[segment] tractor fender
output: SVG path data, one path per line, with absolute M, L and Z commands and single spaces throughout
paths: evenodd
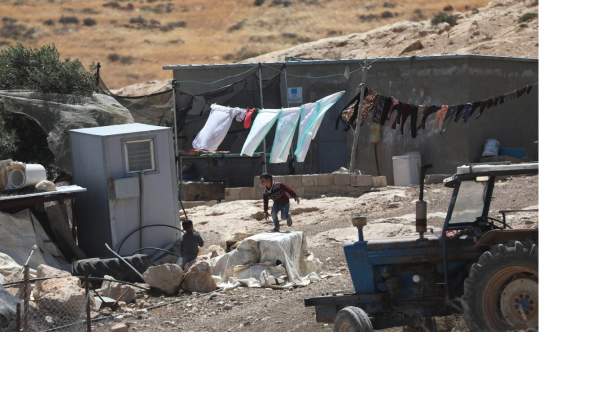
M 488 248 L 493 245 L 510 241 L 517 240 L 522 242 L 525 241 L 533 241 L 537 243 L 538 239 L 538 229 L 510 229 L 506 230 L 498 229 L 492 230 L 485 233 L 479 238 L 475 244 L 475 248 Z

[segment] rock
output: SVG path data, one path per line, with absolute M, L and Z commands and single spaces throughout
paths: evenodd
M 208 248 L 210 258 L 214 258 L 225 254 L 225 251 L 221 246 L 217 245 L 210 245 Z
M 152 287 L 160 290 L 168 295 L 175 295 L 177 292 L 184 278 L 184 274 L 181 268 L 175 264 L 170 263 L 150 267 L 144 272 L 143 276 L 146 283 Z
M 317 274 L 321 272 L 323 264 L 320 260 L 311 253 L 310 252 L 308 256 L 304 258 L 302 266 L 301 265 L 301 269 L 303 272 L 312 273 L 317 273 Z
M 15 281 L 22 280 L 22 273 L 21 275 L 22 266 L 16 262 L 12 257 L 6 254 L 0 252 L 0 275 L 3 276 L 6 282 L 10 282 Z
M 47 192 L 56 191 L 57 189 L 55 184 L 51 181 L 47 180 L 45 180 L 38 182 L 35 186 L 35 190 L 38 191 L 43 192 Z
M 128 332 L 129 330 L 129 326 L 125 323 L 118 323 L 112 326 L 111 325 L 110 331 L 113 332 Z
M 79 286 L 79 280 L 68 272 L 45 265 L 38 266 L 38 278 L 50 278 L 47 280 L 37 281 L 34 288 L 32 296 L 37 303 L 40 310 L 59 313 L 63 317 L 68 316 L 79 317 L 85 310 L 87 299 L 84 289 Z
M 211 267 L 208 262 L 200 260 L 196 262 L 191 266 L 190 266 L 185 274 L 185 277 L 181 286 L 185 291 L 192 292 L 208 293 L 217 289 L 217 286 L 211 274 Z
M 117 301 L 122 301 L 126 303 L 133 303 L 136 299 L 136 295 L 135 288 L 129 285 L 112 282 L 107 280 L 102 282 L 102 286 L 99 292 L 102 296 L 105 296 L 113 299 Z M 104 276 L 105 279 L 114 279 L 110 276 Z
M 252 234 L 247 232 L 237 232 L 232 235 L 225 241 L 226 247 L 226 252 L 228 252 L 236 248 L 238 243 L 239 242 L 251 236 L 252 236 Z
M 402 54 L 410 52 L 424 49 L 424 47 L 420 40 L 417 40 L 405 48 L 400 54 Z

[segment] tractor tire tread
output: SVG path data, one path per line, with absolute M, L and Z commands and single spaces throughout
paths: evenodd
M 464 282 L 464 293 L 461 301 L 463 309 L 464 320 L 470 331 L 489 331 L 482 315 L 478 308 L 477 296 L 481 294 L 483 287 L 486 283 L 487 279 L 493 274 L 496 267 L 504 263 L 508 259 L 515 260 L 524 260 L 530 262 L 534 259 L 537 267 L 538 249 L 536 242 L 531 241 L 514 241 L 497 244 L 493 246 L 479 257 L 478 261 L 472 264 L 468 275 Z

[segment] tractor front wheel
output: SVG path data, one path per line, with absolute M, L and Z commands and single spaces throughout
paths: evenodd
M 471 331 L 498 331 L 537 330 L 539 305 L 538 290 L 538 259 L 537 244 L 532 242 L 525 243 L 515 241 L 508 244 L 498 244 L 482 254 L 477 262 L 472 265 L 468 278 L 464 281 L 464 290 L 463 303 L 465 322 Z
M 335 332 L 368 332 L 373 331 L 372 323 L 366 312 L 361 308 L 353 306 L 349 306 L 339 310 L 335 318 L 334 329 Z

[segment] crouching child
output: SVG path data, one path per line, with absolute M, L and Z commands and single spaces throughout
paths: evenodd
M 187 264 L 195 260 L 199 253 L 199 247 L 203 247 L 204 242 L 199 232 L 194 230 L 192 221 L 187 219 L 182 222 L 182 227 L 184 231 L 181 242 L 181 247 L 180 249 L 182 261 L 181 264 L 182 269 L 185 269 Z
M 265 189 L 263 196 L 265 218 L 269 216 L 268 208 L 269 204 L 269 199 L 273 200 L 273 204 L 271 214 L 274 226 L 273 231 L 278 232 L 280 228 L 279 218 L 279 214 L 281 214 L 281 219 L 285 219 L 288 226 L 292 226 L 292 219 L 290 213 L 290 206 L 289 199 L 292 198 L 298 203 L 300 202 L 297 194 L 292 188 L 283 183 L 278 182 L 274 183 L 273 178 L 270 174 L 264 174 L 260 176 L 260 183 Z

